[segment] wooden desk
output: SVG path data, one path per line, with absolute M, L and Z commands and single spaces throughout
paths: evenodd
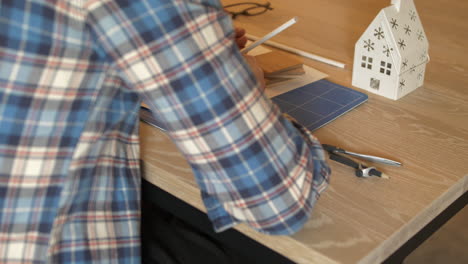
M 405 164 L 403 168 L 381 167 L 392 179 L 386 180 L 376 178 L 362 179 L 353 176 L 352 171 L 347 167 L 331 162 L 333 172 L 330 186 L 319 201 L 310 220 L 301 231 L 292 236 L 275 237 L 260 234 L 241 224 L 236 229 L 298 263 L 378 263 L 385 259 L 447 207 L 468 190 L 468 58 L 466 47 L 468 43 L 468 25 L 464 19 L 468 1 L 447 0 L 442 5 L 434 0 L 414 0 L 429 40 L 431 61 L 428 65 L 424 86 L 398 101 L 394 101 L 370 94 L 368 102 L 315 132 L 321 142 L 338 145 L 348 149 L 395 159 Z M 345 62 L 347 66 L 344 70 L 309 60 L 304 62 L 330 75 L 330 80 L 351 87 L 352 62 L 355 42 L 381 8 L 388 6 L 391 0 L 337 0 L 329 1 L 307 0 L 290 1 L 270 0 L 275 9 L 257 17 L 239 17 L 235 24 L 243 26 L 253 35 L 262 36 L 277 25 L 296 15 L 300 16 L 300 23 L 277 36 L 274 40 L 300 49 Z M 160 131 L 145 125 L 141 125 L 142 156 L 147 180 L 195 207 L 204 210 L 199 192 L 187 163 L 167 137 Z M 225 4 L 236 1 L 225 0 Z

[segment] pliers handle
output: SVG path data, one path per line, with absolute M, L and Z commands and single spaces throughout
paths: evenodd
M 383 177 L 383 176 L 382 172 L 378 170 L 374 167 L 367 167 L 351 159 L 335 153 L 333 152 L 329 152 L 329 155 L 330 159 L 338 162 L 351 167 L 355 169 L 355 175 L 359 177 L 367 177 L 374 176 Z

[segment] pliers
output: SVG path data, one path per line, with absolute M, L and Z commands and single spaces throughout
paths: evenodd
M 389 177 L 374 167 L 368 167 L 349 158 L 342 155 L 344 154 L 375 162 L 396 166 L 401 166 L 401 163 L 396 161 L 391 160 L 374 156 L 350 152 L 338 147 L 326 144 L 322 144 L 323 148 L 328 152 L 330 159 L 351 167 L 355 169 L 355 175 L 359 177 L 364 177 L 377 176 L 383 178 L 387 178 Z

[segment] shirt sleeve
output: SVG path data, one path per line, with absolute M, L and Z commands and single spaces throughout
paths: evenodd
M 260 91 L 258 83 L 235 44 L 232 22 L 218 1 L 109 0 L 105 1 L 90 1 L 87 6 L 90 27 L 106 58 L 121 72 L 125 79 L 150 107 L 155 115 L 166 127 L 169 135 L 184 155 L 192 168 L 210 218 L 216 230 L 220 232 L 242 221 L 261 232 L 269 234 L 290 234 L 300 229 L 307 219 L 320 194 L 328 184 L 330 171 L 320 144 L 314 136 L 306 129 L 285 119 L 278 108 Z

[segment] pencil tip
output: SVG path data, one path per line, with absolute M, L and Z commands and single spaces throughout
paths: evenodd
M 391 178 L 389 176 L 383 173 L 381 174 L 381 178 L 387 179 Z

